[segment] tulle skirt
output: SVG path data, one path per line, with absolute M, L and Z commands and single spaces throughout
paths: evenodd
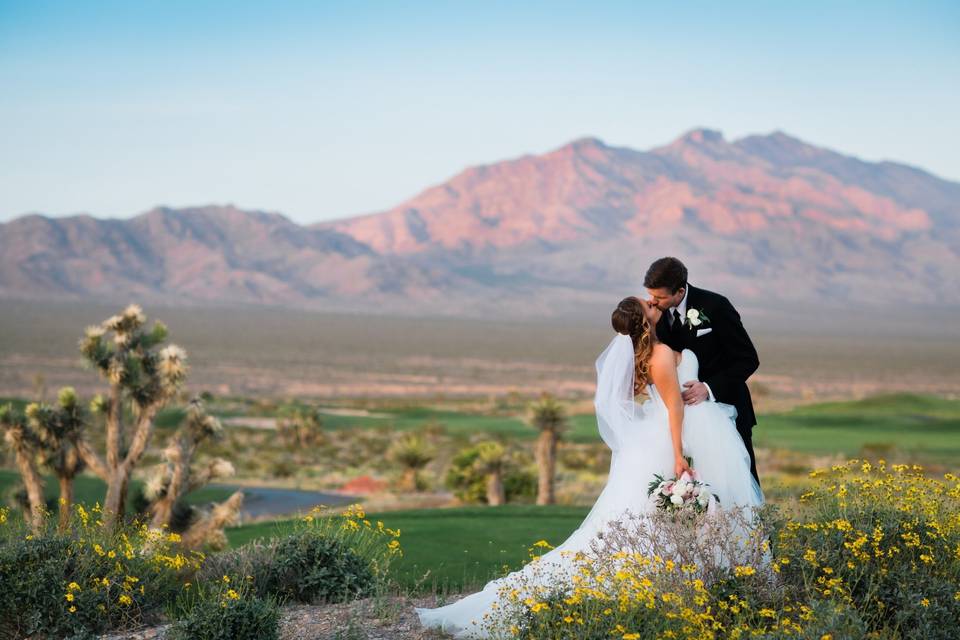
M 618 448 L 612 454 L 610 470 L 607 483 L 583 522 L 563 543 L 521 569 L 487 583 L 481 591 L 439 608 L 415 608 L 422 625 L 443 630 L 457 638 L 496 638 L 488 623 L 499 607 L 503 591 L 511 588 L 528 589 L 538 584 L 547 587 L 572 583 L 574 553 L 589 551 L 591 544 L 609 521 L 623 518 L 627 512 L 641 514 L 655 508 L 647 494 L 648 486 L 656 473 L 664 477 L 673 477 L 673 453 L 665 407 L 660 402 L 648 401 L 641 407 L 642 415 L 632 423 L 628 434 L 621 438 Z M 732 506 L 749 507 L 761 505 L 764 497 L 750 472 L 749 456 L 735 427 L 736 409 L 729 405 L 711 402 L 685 407 L 683 431 L 684 453 L 693 458 L 694 467 L 719 500 L 721 509 Z

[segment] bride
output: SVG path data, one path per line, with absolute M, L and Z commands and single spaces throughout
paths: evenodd
M 680 395 L 682 383 L 697 380 L 698 364 L 695 354 L 689 348 L 677 353 L 658 340 L 655 329 L 661 310 L 633 296 L 622 300 L 612 314 L 613 329 L 618 333 L 596 360 L 597 380 L 595 403 L 599 434 L 612 453 L 608 482 L 583 522 L 563 543 L 521 569 L 487 583 L 483 589 L 443 608 L 415 608 L 422 625 L 448 631 L 456 638 L 491 638 L 482 621 L 500 606 L 498 602 L 505 587 L 536 582 L 568 580 L 575 552 L 588 550 L 607 522 L 656 509 L 647 493 L 647 486 L 656 473 L 667 478 L 690 469 L 685 456 L 692 458 L 700 477 L 717 497 L 722 508 L 760 506 L 764 497 L 750 470 L 750 458 L 735 426 L 736 408 L 711 401 L 685 406 Z

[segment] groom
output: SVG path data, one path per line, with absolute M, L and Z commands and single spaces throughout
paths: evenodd
M 735 309 L 725 297 L 716 293 L 690 286 L 687 281 L 687 269 L 680 260 L 672 257 L 657 259 L 649 268 L 643 282 L 650 296 L 649 302 L 663 312 L 656 328 L 658 338 L 677 352 L 689 348 L 697 355 L 700 381 L 686 382 L 682 394 L 685 404 L 692 405 L 708 400 L 733 405 L 737 411 L 736 426 L 750 457 L 751 473 L 759 482 L 752 443 L 752 429 L 756 422 L 752 401 L 746 381 L 759 367 L 758 355 Z

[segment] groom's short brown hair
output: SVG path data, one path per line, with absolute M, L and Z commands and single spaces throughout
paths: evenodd
M 652 263 L 646 273 L 644 281 L 644 286 L 649 289 L 667 288 L 671 293 L 675 293 L 687 284 L 688 270 L 679 259 L 672 257 L 665 257 L 657 260 Z

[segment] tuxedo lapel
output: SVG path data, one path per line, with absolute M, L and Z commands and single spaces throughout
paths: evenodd
M 659 339 L 663 342 L 670 344 L 672 341 L 673 336 L 672 331 L 672 327 L 665 312 L 661 317 L 656 326 L 656 331 Z
M 688 314 L 691 309 L 701 310 L 700 304 L 702 297 L 700 294 L 700 290 L 688 284 L 687 287 L 687 293 L 686 310 Z M 682 317 L 679 331 L 681 332 L 683 344 L 692 348 L 695 343 L 693 340 L 696 328 L 689 325 L 686 317 Z

